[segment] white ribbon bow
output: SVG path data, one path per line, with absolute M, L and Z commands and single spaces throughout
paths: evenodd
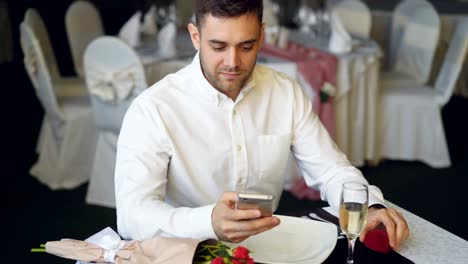
M 134 65 L 130 65 L 129 67 L 115 71 L 109 71 L 97 65 L 91 65 L 88 74 L 87 83 L 90 93 L 104 102 L 116 104 L 130 96 L 136 85 Z
M 85 240 L 86 241 L 94 244 L 104 249 L 103 254 L 104 261 L 108 263 L 114 263 L 115 259 L 116 253 L 123 248 L 124 248 L 128 241 L 121 240 L 120 236 L 113 230 L 109 227 L 108 227 L 97 233 Z M 77 262 L 80 263 L 82 262 Z

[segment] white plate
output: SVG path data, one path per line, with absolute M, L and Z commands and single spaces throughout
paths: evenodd
M 270 264 L 305 264 L 322 263 L 332 253 L 337 241 L 337 227 L 333 224 L 302 218 L 276 215 L 281 221 L 280 225 L 270 230 L 251 237 L 239 244 L 253 251 L 250 255 L 254 258 L 255 262 Z

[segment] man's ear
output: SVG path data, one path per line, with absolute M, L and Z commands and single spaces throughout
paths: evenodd
M 260 45 L 263 43 L 264 39 L 264 33 L 265 23 L 263 23 L 261 24 L 260 33 L 260 37 L 259 41 Z
M 192 42 L 192 43 L 194 47 L 197 51 L 200 49 L 200 34 L 197 27 L 192 23 L 189 23 L 188 25 L 188 29 Z

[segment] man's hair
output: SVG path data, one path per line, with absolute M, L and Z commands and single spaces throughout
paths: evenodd
M 263 4 L 262 0 L 196 0 L 196 7 L 195 11 L 196 23 L 197 27 L 199 27 L 203 24 L 205 16 L 209 14 L 217 18 L 234 18 L 249 13 L 253 13 L 257 15 L 260 25 L 262 22 L 263 8 Z

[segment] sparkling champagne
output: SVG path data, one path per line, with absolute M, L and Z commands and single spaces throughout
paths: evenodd
M 368 206 L 367 203 L 364 204 L 352 202 L 348 202 L 340 205 L 340 217 L 339 219 L 341 228 L 346 234 L 350 239 L 356 239 L 360 234 L 367 221 Z

